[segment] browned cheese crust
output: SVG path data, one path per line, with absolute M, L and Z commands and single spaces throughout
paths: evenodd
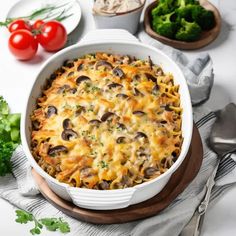
M 182 111 L 180 104 L 179 86 L 174 84 L 173 76 L 162 71 L 161 67 L 152 63 L 151 59 L 141 60 L 126 56 L 102 53 L 88 54 L 81 58 L 65 62 L 62 67 L 55 71 L 50 77 L 41 97 L 37 101 L 37 107 L 31 116 L 32 124 L 32 153 L 39 165 L 50 175 L 60 181 L 76 187 L 95 189 L 115 189 L 129 187 L 145 182 L 157 177 L 168 170 L 177 159 L 180 153 L 183 139 L 181 129 L 181 115 Z

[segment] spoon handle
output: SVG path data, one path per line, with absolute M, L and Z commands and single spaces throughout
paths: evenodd
M 205 215 L 209 202 L 212 189 L 213 188 L 215 184 L 215 179 L 214 181 L 217 172 L 220 161 L 220 158 L 219 158 L 213 171 L 207 182 L 207 190 L 205 195 L 195 212 L 189 223 L 187 224 L 181 233 L 181 236 L 199 236 L 200 234 L 204 219 Z

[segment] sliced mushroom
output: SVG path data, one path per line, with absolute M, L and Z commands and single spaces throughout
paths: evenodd
M 139 74 L 137 74 L 133 76 L 133 80 L 135 80 L 135 81 L 140 79 L 141 78 Z
M 49 79 L 52 81 L 52 80 L 56 79 L 57 75 L 58 74 L 55 73 L 51 74 Z
M 172 153 L 172 158 L 173 162 L 176 162 L 178 158 L 178 154 L 174 151 Z
M 89 123 L 90 124 L 97 127 L 101 124 L 101 121 L 97 119 L 92 119 L 94 120 L 90 120 Z
M 38 120 L 34 120 L 33 122 L 32 120 L 32 124 L 33 130 L 39 130 L 40 126 L 40 122 Z
M 47 116 L 46 114 L 47 118 L 48 118 L 52 116 L 53 114 L 57 114 L 57 108 L 54 106 L 48 106 L 47 112 Z
M 32 140 L 31 144 L 31 148 L 33 148 L 37 147 L 38 143 L 38 141 L 36 140 Z
M 78 106 L 78 107 L 75 113 L 76 116 L 79 116 L 81 113 L 86 111 L 85 107 L 81 106 Z
M 124 86 L 118 83 L 112 83 L 108 85 L 109 90 L 110 89 L 120 87 L 121 88 Z
M 121 180 L 121 184 L 124 186 L 128 186 L 126 187 L 132 186 L 133 183 L 131 182 L 133 182 L 131 178 L 127 175 L 124 175 Z
M 72 124 L 71 120 L 67 118 L 67 119 L 64 120 L 62 124 L 64 130 L 65 129 L 71 129 L 72 128 Z
M 134 88 L 134 95 L 137 96 L 144 96 L 143 93 L 142 93 L 136 88 Z
M 68 77 L 70 77 L 74 75 L 74 72 L 72 71 L 68 73 L 67 76 Z
M 109 119 L 107 118 L 109 118 L 114 115 L 116 115 L 114 113 L 110 112 L 106 112 L 106 113 L 102 115 L 101 120 L 102 122 L 106 122 L 105 121 Z
M 141 152 L 140 154 L 139 152 L 139 156 L 142 157 L 146 157 L 146 159 L 149 155 L 146 153 Z
M 144 138 L 147 139 L 148 138 L 146 134 L 142 132 L 137 132 L 137 134 L 134 139 Z
M 118 123 L 117 126 L 119 129 L 125 130 L 126 128 L 126 126 L 124 124 L 120 123 Z
M 167 111 L 173 111 L 168 104 L 163 108 Z
M 70 129 L 67 129 L 63 130 L 63 131 L 61 135 L 62 139 L 66 141 L 68 141 L 72 138 L 77 138 L 78 136 L 77 132 L 73 131 L 75 130 Z
M 77 67 L 77 71 L 81 71 L 83 68 L 83 64 L 82 63 Z
M 150 56 L 148 56 L 148 62 L 151 69 L 152 69 L 153 65 L 153 63 Z
M 138 116 L 142 116 L 146 114 L 145 112 L 141 111 L 134 111 L 133 114 Z
M 158 68 L 156 72 L 157 77 L 158 76 L 162 76 L 164 73 L 162 69 L 160 68 Z
M 125 99 L 130 97 L 129 96 L 125 94 L 120 93 L 115 96 L 117 97 Z
M 159 87 L 157 83 L 153 88 L 152 91 L 153 94 L 156 95 L 157 95 L 158 91 L 159 91 Z
M 86 81 L 90 81 L 91 80 L 88 76 L 82 75 L 80 76 L 76 79 L 76 83 L 78 86 L 81 82 Z
M 58 154 L 62 152 L 68 152 L 68 151 L 67 147 L 66 147 L 62 145 L 57 145 L 59 146 L 56 146 L 49 148 L 48 153 L 48 155 L 53 156 Z
M 167 159 L 165 157 L 161 160 L 161 164 L 164 165 L 165 164 Z
M 84 168 L 80 170 L 81 179 L 82 178 L 84 178 L 94 175 L 93 170 L 91 167 L 84 167 Z
M 65 71 L 66 70 L 62 67 L 61 66 L 58 70 L 59 73 L 63 74 Z
M 99 189 L 104 190 L 105 190 L 109 189 L 110 185 L 107 181 L 103 180 L 99 183 Z
M 76 88 L 73 88 L 69 89 L 69 92 L 73 94 L 74 94 L 78 91 L 77 90 Z
M 125 74 L 121 68 L 117 67 L 113 69 L 113 73 L 114 75 L 119 77 L 122 78 L 126 75 Z
M 95 65 L 95 68 L 96 70 L 100 67 L 102 66 L 110 70 L 114 69 L 113 68 L 113 66 L 108 62 L 104 60 L 102 60 L 98 61 Z
M 148 167 L 144 170 L 144 174 L 145 178 L 149 178 L 154 175 L 155 175 L 158 170 L 156 168 L 152 167 Z
M 59 94 L 63 93 L 69 89 L 70 89 L 70 86 L 67 84 L 66 84 L 62 86 L 57 90 L 58 95 Z
M 127 55 L 123 57 L 122 60 L 122 64 L 130 64 L 132 62 L 132 58 L 128 55 Z
M 63 66 L 70 68 L 74 66 L 74 61 L 72 60 L 66 60 L 65 62 L 64 60 Z
M 160 123 L 162 124 L 166 124 L 168 122 L 165 120 L 161 120 Z
M 125 142 L 126 137 L 122 136 L 120 138 L 119 136 L 116 140 L 116 143 L 120 144 Z
M 152 74 L 146 73 L 145 74 L 145 75 L 147 79 L 152 81 L 152 82 L 156 83 L 157 81 L 156 76 L 155 78 Z
M 141 176 L 137 176 L 135 180 L 134 181 L 135 183 L 140 184 L 143 182 L 143 177 Z

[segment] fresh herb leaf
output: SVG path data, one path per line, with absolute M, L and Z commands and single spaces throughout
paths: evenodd
M 7 102 L 2 98 L 4 97 L 0 96 L 0 115 L 8 115 L 9 113 L 9 108 Z
M 58 230 L 63 233 L 65 233 L 70 232 L 70 228 L 68 223 L 64 221 L 60 218 L 59 219 L 55 218 L 44 218 L 39 221 L 47 228 L 47 230 L 51 231 L 55 231 Z
M 23 210 L 16 210 L 16 215 L 17 217 L 16 222 L 18 223 L 25 224 L 29 222 L 34 222 L 34 228 L 31 229 L 30 232 L 32 235 L 36 235 L 41 233 L 41 229 L 45 226 L 47 230 L 52 231 L 59 231 L 62 233 L 66 233 L 70 232 L 70 227 L 68 223 L 66 222 L 61 218 L 43 218 L 38 220 L 30 213 Z
M 22 210 L 17 210 L 15 211 L 16 213 L 17 219 L 15 221 L 18 223 L 25 224 L 29 222 L 33 221 L 33 216 L 32 214 Z
M 13 153 L 13 152 L 20 142 L 20 114 L 9 114 L 10 110 L 8 105 L 6 101 L 4 100 L 2 96 L 0 96 L 0 176 L 3 176 L 11 172 L 11 164 L 10 160 Z

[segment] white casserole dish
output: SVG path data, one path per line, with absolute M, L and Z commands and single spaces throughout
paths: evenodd
M 80 43 L 65 49 L 57 53 L 50 58 L 43 64 L 29 93 L 28 100 L 25 104 L 25 109 L 22 115 L 21 124 L 21 132 L 22 144 L 26 155 L 32 166 L 47 182 L 50 188 L 58 195 L 64 199 L 71 201 L 77 206 L 90 209 L 103 210 L 124 208 L 130 205 L 139 203 L 148 199 L 160 192 L 167 183 L 171 176 L 180 165 L 184 159 L 188 151 L 191 142 L 193 123 L 191 101 L 186 81 L 182 72 L 173 60 L 159 50 L 139 42 L 136 38 L 124 30 L 98 30 L 89 32 Z M 181 152 L 179 157 L 169 170 L 160 176 L 150 181 L 129 188 L 114 190 L 96 190 L 81 188 L 76 188 L 60 182 L 46 173 L 37 163 L 32 155 L 30 150 L 31 130 L 31 122 L 30 117 L 36 105 L 36 100 L 41 94 L 45 81 L 51 74 L 55 70 L 62 65 L 65 60 L 79 57 L 89 53 L 93 53 L 99 51 L 103 51 L 109 53 L 115 53 L 131 55 L 141 59 L 146 59 L 150 56 L 153 62 L 162 66 L 164 72 L 171 72 L 174 76 L 175 83 L 180 85 L 181 105 L 183 109 L 182 120 L 182 130 L 184 139 Z M 96 43 L 94 40 L 96 37 Z

